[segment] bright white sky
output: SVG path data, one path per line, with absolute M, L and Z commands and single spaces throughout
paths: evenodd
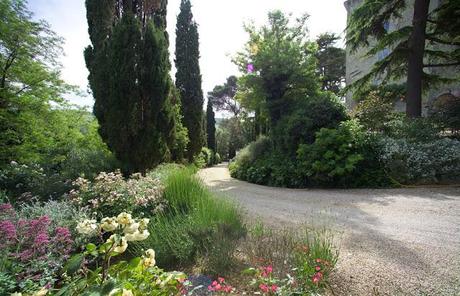
M 238 74 L 237 69 L 231 62 L 231 56 L 241 49 L 248 37 L 243 28 L 243 23 L 253 20 L 256 24 L 260 25 L 266 22 L 268 12 L 275 9 L 298 16 L 306 12 L 311 16 L 309 22 L 310 34 L 312 38 L 323 32 L 332 32 L 341 34 L 345 28 L 346 22 L 346 11 L 343 4 L 344 0 L 192 0 L 192 9 L 195 19 L 199 25 L 201 59 L 200 60 L 204 94 L 212 90 L 215 85 L 224 83 L 227 76 Z M 53 30 L 65 39 L 64 51 L 65 55 L 62 59 L 64 80 L 71 84 L 78 85 L 85 91 L 88 85 L 87 78 L 88 74 L 83 57 L 83 50 L 90 43 L 87 31 L 86 12 L 83 0 L 29 0 L 29 7 L 35 14 L 35 18 L 44 19 L 49 22 Z M 180 0 L 169 0 L 168 7 L 168 29 L 170 36 L 170 46 L 171 60 L 173 62 L 174 52 L 176 16 L 179 12 Z M 85 97 L 74 97 L 69 99 L 72 103 L 89 106 L 93 106 L 93 98 L 89 95 Z

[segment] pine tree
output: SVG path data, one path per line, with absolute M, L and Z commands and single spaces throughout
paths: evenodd
M 199 40 L 197 24 L 193 19 L 191 8 L 191 4 L 189 0 L 182 0 L 180 10 L 177 21 L 176 34 L 176 57 L 175 62 L 177 71 L 176 74 L 176 86 L 180 93 L 182 102 L 182 112 L 184 125 L 188 129 L 190 141 L 187 148 L 187 152 L 189 161 L 193 160 L 194 156 L 200 152 L 204 142 L 204 133 L 202 123 L 203 117 L 203 94 L 201 86 L 202 81 L 199 64 Z
M 215 118 L 215 114 L 213 110 L 213 105 L 211 100 L 208 100 L 206 114 L 207 137 L 207 147 L 213 151 L 215 152 L 216 150 L 216 128 L 215 126 L 216 122 Z
M 460 2 L 456 0 L 447 0 L 442 2 L 439 7 L 431 11 L 429 10 L 430 0 L 390 0 L 386 1 L 376 0 L 365 0 L 352 14 L 347 27 L 347 44 L 353 51 L 362 46 L 369 46 L 371 38 L 377 41 L 368 51 L 366 55 L 371 56 L 386 48 L 391 49 L 390 54 L 375 64 L 370 72 L 355 82 L 352 88 L 362 89 L 368 86 L 373 78 L 382 78 L 382 85 L 406 77 L 407 81 L 406 86 L 406 114 L 410 117 L 421 117 L 422 103 L 422 91 L 441 83 L 451 82 L 452 78 L 443 77 L 424 71 L 426 69 L 441 67 L 451 67 L 460 65 L 460 42 L 459 38 L 460 32 Z M 388 23 L 401 17 L 408 3 L 413 3 L 413 16 L 410 24 L 399 29 L 391 31 L 386 29 Z
M 164 26 L 156 26 L 153 21 L 158 5 L 158 1 L 96 0 L 87 0 L 86 4 L 90 38 L 92 45 L 85 49 L 85 59 L 90 73 L 89 80 L 95 101 L 94 112 L 99 122 L 101 136 L 122 163 L 126 173 L 144 172 L 169 157 L 169 148 L 174 144 L 175 118 L 170 98 L 171 80 L 169 74 L 170 68 L 167 37 Z

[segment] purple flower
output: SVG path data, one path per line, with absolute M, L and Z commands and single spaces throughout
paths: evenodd
M 12 240 L 16 239 L 16 228 L 14 224 L 10 221 L 8 220 L 4 220 L 6 221 L 0 221 L 0 233 L 2 234 L 1 236 L 6 240 Z
M 34 246 L 40 249 L 46 248 L 48 243 L 50 242 L 48 234 L 44 231 L 41 232 L 40 231 L 36 237 L 35 236 L 34 242 Z
M 247 72 L 249 73 L 253 73 L 254 71 L 254 65 L 252 64 L 248 64 L 247 67 Z

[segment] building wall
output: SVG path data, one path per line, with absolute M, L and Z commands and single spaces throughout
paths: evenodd
M 373 65 L 387 54 L 389 50 L 381 52 L 374 56 L 368 57 L 364 56 L 369 48 L 360 48 L 356 51 L 352 53 L 348 47 L 346 49 L 346 84 L 349 85 L 369 72 Z M 426 114 L 429 106 L 435 98 L 444 93 L 452 93 L 457 96 L 460 96 L 460 83 L 457 82 L 441 86 L 437 89 L 433 89 L 423 95 L 423 113 Z M 399 29 L 410 24 L 413 16 L 413 10 L 414 0 L 407 0 L 407 9 L 402 13 L 402 18 L 391 21 L 388 25 L 388 31 Z M 439 68 L 425 69 L 428 73 L 436 74 L 447 77 L 457 77 L 460 72 L 460 67 Z M 360 6 L 364 0 L 350 0 L 343 2 L 349 19 L 354 9 Z M 352 92 L 348 92 L 346 96 L 346 104 L 349 109 L 353 109 L 357 104 L 352 98 Z M 439 6 L 443 0 L 430 0 L 430 11 Z M 399 111 L 405 111 L 405 102 L 395 102 L 395 108 Z M 376 44 L 371 41 L 370 45 Z M 378 83 L 378 81 L 373 82 Z

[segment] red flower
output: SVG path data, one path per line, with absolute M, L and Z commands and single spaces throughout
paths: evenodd
M 272 292 L 276 292 L 278 290 L 278 286 L 274 284 L 271 286 L 271 288 Z
M 218 282 L 220 283 L 224 283 L 225 281 L 226 280 L 222 277 L 218 277 Z
M 260 284 L 259 286 L 260 290 L 266 293 L 268 293 L 270 291 L 268 286 L 265 284 Z

